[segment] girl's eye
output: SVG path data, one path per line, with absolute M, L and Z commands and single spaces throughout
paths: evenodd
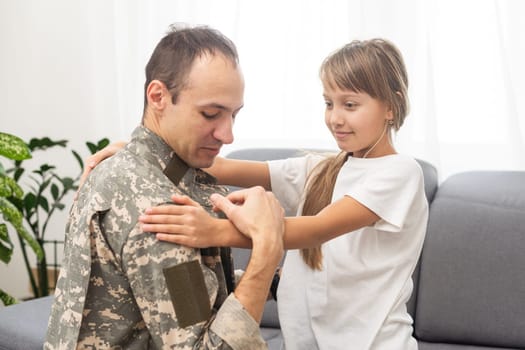
M 356 107 L 356 104 L 352 102 L 346 102 L 345 105 L 347 108 L 352 108 Z
M 325 106 L 328 110 L 329 109 L 332 107 L 332 103 L 329 101 L 325 101 Z

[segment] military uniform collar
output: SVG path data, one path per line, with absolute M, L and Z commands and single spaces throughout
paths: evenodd
M 152 150 L 149 152 L 142 152 L 138 150 L 138 154 L 148 154 L 155 158 L 155 161 L 160 164 L 161 168 L 166 176 L 177 186 L 185 176 L 190 181 L 195 181 L 199 183 L 211 184 L 215 184 L 216 180 L 214 177 L 200 169 L 191 168 L 176 154 L 168 144 L 152 131 L 141 125 L 134 130 L 131 138 L 138 141 L 137 145 L 141 144 Z

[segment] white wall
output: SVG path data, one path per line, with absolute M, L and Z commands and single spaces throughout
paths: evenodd
M 525 2 L 518 0 L 408 0 L 402 1 L 380 0 L 267 0 L 263 1 L 111 0 L 74 1 L 68 0 L 0 0 L 0 130 L 26 138 L 48 136 L 54 139 L 68 139 L 72 148 L 87 154 L 84 143 L 106 137 L 112 140 L 128 139 L 131 131 L 140 121 L 142 109 L 143 69 L 152 50 L 171 22 L 185 22 L 210 25 L 220 30 L 237 44 L 246 81 L 245 107 L 238 117 L 234 128 L 236 142 L 223 148 L 223 154 L 237 148 L 262 146 L 335 148 L 335 144 L 323 125 L 323 103 L 317 73 L 320 62 L 331 51 L 352 39 L 379 36 L 388 38 L 397 44 L 404 55 L 410 79 L 411 112 L 396 140 L 399 150 L 432 162 L 438 167 L 442 178 L 454 172 L 476 169 L 525 169 L 525 125 L 523 96 L 525 91 L 525 43 L 523 39 Z M 8 268 L 0 263 L 0 286 L 18 297 L 28 296 L 26 276 L 18 250 Z M 59 165 L 61 173 L 75 176 L 78 170 L 74 158 L 62 150 L 45 153 L 48 159 L 36 159 L 36 164 L 46 161 Z M 62 238 L 68 210 L 55 217 L 47 238 Z
M 113 77 L 108 73 L 105 63 L 111 63 L 114 55 L 111 41 L 104 37 L 112 28 L 99 28 L 99 37 L 93 37 L 91 26 L 104 26 L 104 21 L 94 20 L 95 16 L 104 15 L 102 8 L 90 5 L 80 6 L 79 2 L 61 1 L 14 1 L 0 0 L 0 109 L 0 130 L 17 135 L 24 139 L 47 136 L 53 139 L 69 139 L 71 146 L 86 157 L 89 153 L 83 142 L 98 140 L 103 137 L 109 137 L 114 140 L 124 138 L 129 133 L 129 129 L 121 126 L 115 110 L 116 91 Z M 29 296 L 28 281 L 18 246 L 12 261 L 8 267 L 0 263 L 0 284 L 4 290 L 20 298 Z M 62 174 L 76 176 L 79 170 L 78 166 L 72 155 L 62 149 L 42 154 L 35 151 L 33 164 L 48 162 L 57 165 Z M 63 238 L 67 210 L 57 214 L 50 226 L 47 238 Z M 91 62 L 94 58 L 99 61 L 97 70 L 93 71 Z M 2 157 L 1 162 L 6 166 L 8 162 Z M 137 111 L 135 118 L 140 121 L 140 115 Z M 71 203 L 71 196 L 66 202 Z

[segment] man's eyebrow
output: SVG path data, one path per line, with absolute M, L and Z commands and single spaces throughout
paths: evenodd
M 223 110 L 227 110 L 229 109 L 225 106 L 218 103 L 205 103 L 201 105 L 198 106 L 201 108 L 214 108 Z
M 204 108 L 215 108 L 226 111 L 230 111 L 230 108 L 218 103 L 207 103 L 209 104 L 204 104 L 199 107 Z M 232 111 L 234 112 L 236 112 L 238 111 L 244 107 L 244 104 L 243 104 L 236 109 Z

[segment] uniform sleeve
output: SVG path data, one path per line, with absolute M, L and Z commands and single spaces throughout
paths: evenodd
M 134 297 L 138 305 L 146 326 L 157 348 L 185 349 L 189 348 L 194 349 L 266 349 L 265 344 L 260 334 L 259 325 L 247 312 L 232 294 L 225 301 L 215 315 L 215 310 L 209 319 L 183 328 L 179 325 L 163 273 L 164 268 L 199 259 L 198 250 L 156 240 L 154 235 L 147 233 L 142 233 L 139 226 L 130 235 L 123 251 L 123 260 L 126 265 L 126 273 L 130 282 Z M 212 271 L 206 267 L 201 265 L 211 306 L 217 294 L 217 282 L 216 277 Z
M 271 189 L 285 210 L 287 216 L 296 216 L 303 200 L 305 185 L 308 175 L 312 170 L 324 157 L 316 154 L 309 154 L 303 157 L 291 158 L 280 160 L 268 161 L 271 183 Z
M 382 230 L 394 232 L 401 231 L 406 220 L 416 202 L 420 202 L 424 191 L 422 170 L 415 160 L 406 158 L 401 161 L 391 162 L 389 166 L 378 169 L 370 169 L 359 183 L 348 184 L 349 189 L 346 194 L 359 202 L 377 214 L 381 219 L 376 223 L 375 227 Z
M 219 310 L 210 328 L 211 332 L 230 345 L 232 349 L 252 349 L 256 350 L 261 349 L 267 349 L 267 345 L 261 336 L 259 324 L 250 316 L 232 292 L 225 301 Z

